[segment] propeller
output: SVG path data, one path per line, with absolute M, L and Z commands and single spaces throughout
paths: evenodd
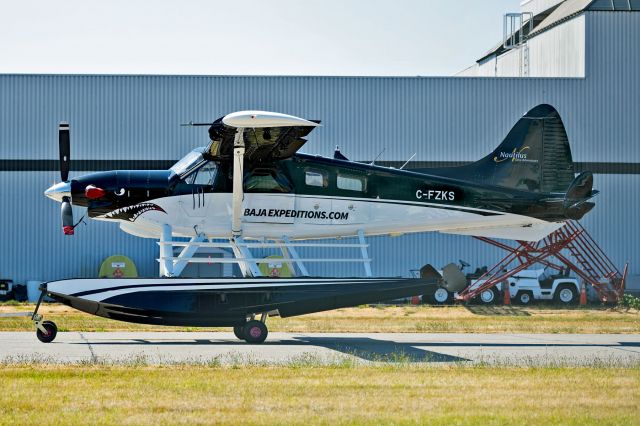
M 68 179 L 70 168 L 70 134 L 69 123 L 65 122 L 60 122 L 59 127 L 59 146 L 60 166 L 60 170 L 61 180 L 65 183 Z
M 61 122 L 59 125 L 59 145 L 60 167 L 60 174 L 62 182 L 67 182 L 68 180 L 70 168 L 70 132 L 69 123 L 65 122 Z M 74 227 L 72 204 L 69 196 L 63 196 L 61 204 L 61 218 L 64 235 L 73 235 L 75 226 Z
M 73 219 L 73 215 L 72 206 L 70 201 L 70 197 L 66 196 L 62 198 L 61 209 L 61 218 L 63 230 L 64 235 L 74 235 L 74 229 L 75 227 Z

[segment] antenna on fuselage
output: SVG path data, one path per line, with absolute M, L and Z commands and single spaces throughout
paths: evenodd
M 348 158 L 341 153 L 339 146 L 336 146 L 333 157 L 335 159 L 346 161 L 349 161 Z
M 386 147 L 382 149 L 382 150 L 374 159 L 370 164 L 370 165 L 374 165 L 376 160 L 385 152 L 386 148 Z
M 189 123 L 181 123 L 180 126 L 190 126 L 188 127 L 197 126 L 210 126 L 214 123 L 195 123 L 192 121 L 187 122 Z
M 399 169 L 401 170 L 414 158 L 417 154 L 418 153 L 414 153 Z

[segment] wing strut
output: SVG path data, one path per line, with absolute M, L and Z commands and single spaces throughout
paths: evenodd
M 232 218 L 232 238 L 236 239 L 242 236 L 242 229 L 241 218 L 243 198 L 243 170 L 245 149 L 243 133 L 245 128 L 239 126 L 236 130 L 234 141 L 234 156 L 233 179 Z

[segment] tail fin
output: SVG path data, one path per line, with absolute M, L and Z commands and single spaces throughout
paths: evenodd
M 502 142 L 492 153 L 476 162 L 462 167 L 428 170 L 433 174 L 467 179 L 471 181 L 536 192 L 566 192 L 574 179 L 574 168 L 567 135 L 562 121 L 557 111 L 551 105 L 541 104 L 528 111 L 514 126 Z
M 517 122 L 500 145 L 488 156 L 475 163 L 475 167 L 486 170 L 484 179 L 492 181 L 492 184 L 518 189 L 540 192 L 565 192 L 573 181 L 575 175 L 571 152 L 565 128 L 563 123 L 558 113 L 552 106 L 544 104 L 532 109 Z

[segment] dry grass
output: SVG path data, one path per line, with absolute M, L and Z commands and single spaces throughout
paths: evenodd
M 0 371 L 0 425 L 55 424 L 207 424 L 218 423 L 249 424 L 349 424 L 372 423 L 417 424 L 561 424 L 578 425 L 637 424 L 640 411 L 640 368 L 501 368 L 452 366 L 430 367 L 403 364 L 399 366 L 320 366 L 200 366 L 97 366 L 5 365 Z
M 628 311 L 600 308 L 584 308 L 566 309 L 549 306 L 525 307 L 498 306 L 494 307 L 470 307 L 456 306 L 448 307 L 406 306 L 390 307 L 363 307 L 342 309 L 290 318 L 270 318 L 269 323 L 270 331 L 305 332 L 429 332 L 524 333 L 640 333 L 640 314 L 636 311 Z M 125 323 L 85 314 L 62 305 L 43 305 L 41 311 L 47 319 L 55 321 L 61 331 L 127 331 L 144 330 L 148 331 L 205 330 L 193 328 L 150 326 Z M 28 317 L 0 318 L 0 331 L 33 331 L 33 326 Z M 33 310 L 33 305 L 0 306 L 0 313 Z

